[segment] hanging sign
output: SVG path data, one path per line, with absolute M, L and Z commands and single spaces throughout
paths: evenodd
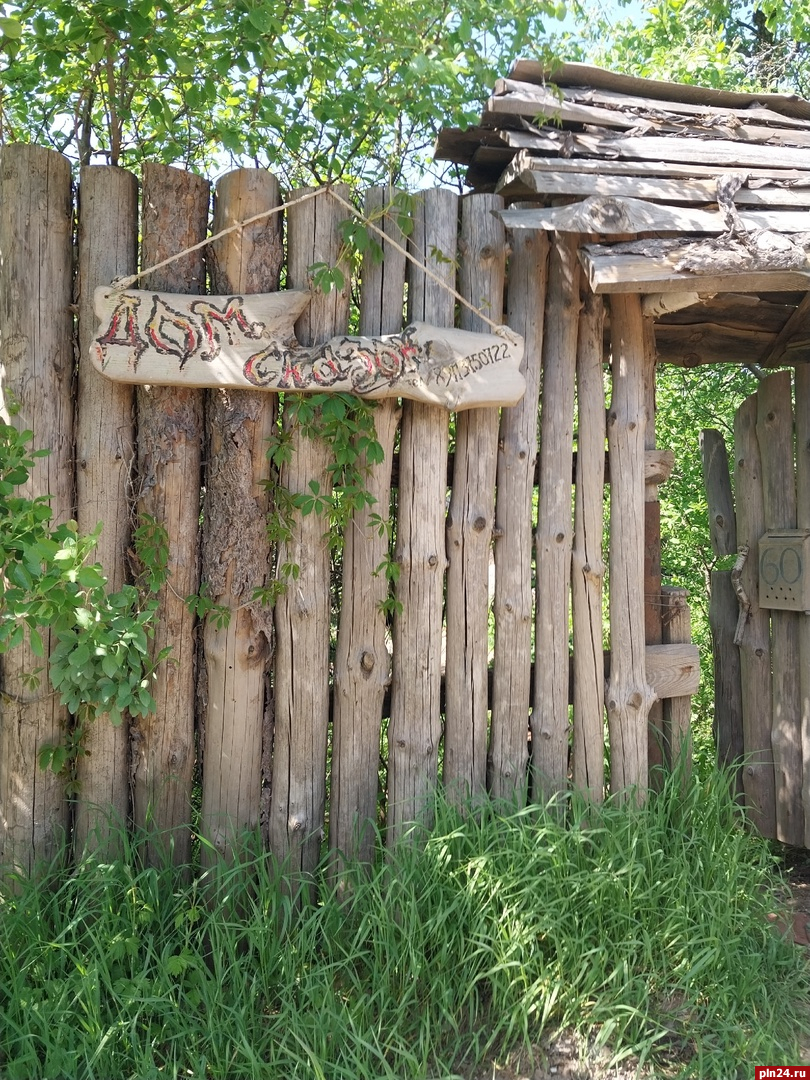
M 310 303 L 310 292 L 291 291 L 241 296 L 200 296 L 100 288 L 94 294 L 95 311 L 100 324 L 90 351 L 95 367 L 113 381 L 141 384 L 305 392 L 347 392 L 370 398 L 400 397 L 440 405 L 450 410 L 515 404 L 524 395 L 525 382 L 520 370 L 524 340 L 514 333 L 488 335 L 415 323 L 398 334 L 375 337 L 338 336 L 310 349 L 300 346 L 294 336 L 294 323 Z

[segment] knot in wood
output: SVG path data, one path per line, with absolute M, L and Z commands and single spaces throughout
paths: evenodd
M 487 244 L 482 247 L 480 251 L 480 259 L 483 261 L 490 261 L 495 255 L 495 248 L 491 245 Z
M 562 543 L 565 539 L 565 532 L 558 532 L 555 537 L 556 543 Z
M 485 528 L 486 524 L 486 519 L 482 516 L 478 516 L 475 520 L 473 524 L 473 529 L 477 532 L 481 532 Z
M 638 708 L 642 705 L 643 699 L 642 695 L 639 691 L 635 691 L 630 697 L 628 703 L 632 708 Z
M 428 564 L 431 568 L 435 568 L 438 564 L 438 556 L 435 554 L 431 554 L 428 559 Z
M 375 657 L 373 652 L 369 650 L 366 650 L 362 653 L 360 662 L 361 668 L 364 672 L 370 673 L 373 669 L 375 665 Z

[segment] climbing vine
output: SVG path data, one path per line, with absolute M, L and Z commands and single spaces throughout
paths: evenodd
M 84 753 L 87 729 L 99 714 L 106 714 L 114 725 L 120 724 L 125 711 L 141 717 L 156 709 L 150 689 L 156 667 L 170 652 L 164 648 L 153 661 L 149 655 L 149 641 L 153 637 L 158 604 L 153 595 L 165 576 L 158 523 L 153 523 L 136 541 L 145 571 L 140 583 L 109 592 L 102 565 L 89 561 L 101 532 L 101 524 L 89 535 L 81 535 L 74 520 L 54 527 L 47 497 L 28 498 L 20 489 L 26 484 L 37 459 L 49 452 L 29 448 L 33 433 L 0 422 L 0 655 L 22 644 L 26 637 L 32 654 L 44 662 L 22 676 L 23 689 L 36 692 L 46 666 L 51 687 L 74 717 L 60 744 L 43 747 L 39 756 L 40 766 L 66 777 L 68 794 L 76 791 L 75 761 Z M 49 632 L 52 649 L 47 658 L 42 630 Z

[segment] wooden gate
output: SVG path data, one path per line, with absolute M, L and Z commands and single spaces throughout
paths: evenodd
M 725 448 L 718 432 L 703 432 L 703 453 L 714 551 L 720 556 L 739 552 L 735 570 L 713 573 L 710 619 L 714 638 L 718 748 L 722 760 L 744 762 L 738 778 L 751 819 L 762 834 L 796 846 L 810 846 L 810 568 L 806 554 L 810 546 L 810 366 L 797 364 L 793 372 L 785 370 L 769 375 L 736 412 L 734 436 L 735 517 Z

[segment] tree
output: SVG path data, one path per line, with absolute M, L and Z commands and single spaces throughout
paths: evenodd
M 285 0 L 32 0 L 0 8 L 0 136 L 4 140 L 34 140 L 59 149 L 79 161 L 130 165 L 146 157 L 198 167 L 222 166 L 222 150 L 235 162 L 269 166 L 290 182 L 354 179 L 396 181 L 407 159 L 410 170 L 423 167 L 438 127 L 477 120 L 481 94 L 518 54 L 542 54 L 546 20 L 564 9 L 555 0 Z

